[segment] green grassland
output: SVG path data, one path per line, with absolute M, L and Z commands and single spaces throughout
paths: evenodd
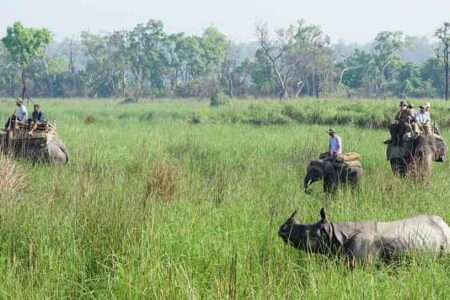
M 278 226 L 298 207 L 300 220 L 307 223 L 318 221 L 320 207 L 325 207 L 331 221 L 347 221 L 367 219 L 392 220 L 422 214 L 437 214 L 450 223 L 449 161 L 434 165 L 432 184 L 394 178 L 386 160 L 383 142 L 389 135 L 384 127 L 397 109 L 397 101 L 316 100 L 310 99 L 294 101 L 262 100 L 232 101 L 228 106 L 212 108 L 209 103 L 192 100 L 158 100 L 129 105 L 120 104 L 118 100 L 60 100 L 39 100 L 48 118 L 57 120 L 59 134 L 71 154 L 66 167 L 18 162 L 26 184 L 23 188 L 2 193 L 0 197 L 0 298 L 21 299 L 63 298 L 144 299 L 286 299 L 369 299 L 447 299 L 450 292 L 450 258 L 408 257 L 394 264 L 377 264 L 350 269 L 341 260 L 303 253 L 285 245 L 277 235 Z M 302 184 L 307 162 L 327 148 L 326 129 L 334 126 L 343 140 L 345 150 L 360 152 L 365 173 L 359 194 L 344 190 L 332 199 L 324 195 L 320 183 L 314 186 L 312 195 L 303 194 Z M 433 115 L 441 127 L 446 140 L 450 141 L 450 116 L 447 102 L 433 101 Z M 0 116 L 6 117 L 14 108 L 13 100 L 0 100 Z

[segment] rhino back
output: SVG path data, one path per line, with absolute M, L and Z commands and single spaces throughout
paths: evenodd
M 391 222 L 377 222 L 377 236 L 378 242 L 381 242 L 380 247 L 387 248 L 391 248 L 396 250 L 421 249 L 428 250 L 450 252 L 450 229 L 448 225 L 441 217 L 428 215 L 419 216 Z

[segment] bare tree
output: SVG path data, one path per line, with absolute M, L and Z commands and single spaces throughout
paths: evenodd
M 440 57 L 440 53 L 444 54 L 443 55 L 444 64 L 445 82 L 445 100 L 448 100 L 449 82 L 449 59 L 450 37 L 450 23 L 446 21 L 443 25 L 436 30 L 435 35 L 440 41 L 441 43 L 440 48 L 442 49 L 438 49 L 438 58 Z
M 282 70 L 281 61 L 283 57 L 286 53 L 289 47 L 287 42 L 286 33 L 282 30 L 277 31 L 277 40 L 271 40 L 267 23 L 256 23 L 256 34 L 261 48 L 271 63 L 281 88 L 279 96 L 287 99 L 289 96 L 286 83 L 287 78 L 287 74 L 282 74 Z

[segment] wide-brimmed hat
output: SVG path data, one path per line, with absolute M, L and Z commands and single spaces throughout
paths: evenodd
M 331 133 L 335 133 L 335 130 L 332 128 L 331 128 L 326 132 Z
M 422 104 L 418 107 L 421 108 L 425 109 L 427 106 L 427 104 Z
M 424 105 L 426 105 L 425 108 L 431 108 L 431 106 L 430 102 L 428 102 Z
M 16 104 L 22 105 L 23 102 L 22 99 L 18 98 L 16 98 Z
M 400 101 L 399 107 L 400 105 L 401 107 L 404 106 L 408 106 L 408 103 L 404 101 Z

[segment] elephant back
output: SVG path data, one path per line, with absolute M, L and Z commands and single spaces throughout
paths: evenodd
M 347 166 L 349 168 L 362 168 L 362 165 L 360 161 L 358 160 L 351 160 L 353 161 L 348 161 L 344 162 L 345 166 Z

